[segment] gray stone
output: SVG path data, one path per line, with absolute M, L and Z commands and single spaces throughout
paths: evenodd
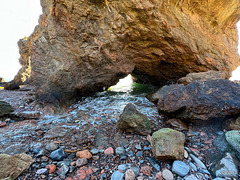
M 122 156 L 125 155 L 125 149 L 122 147 L 117 147 L 115 151 L 116 155 Z
M 37 152 L 36 157 L 38 157 L 46 155 L 47 152 L 43 149 L 40 149 L 38 153 Z
M 45 168 L 41 169 L 38 169 L 36 173 L 37 174 L 45 174 L 48 170 Z
M 189 162 L 189 164 L 192 169 L 192 170 L 196 172 L 197 171 L 197 167 L 191 162 Z
M 135 174 L 133 170 L 129 169 L 125 172 L 125 180 L 134 180 L 135 178 Z
M 11 180 L 15 179 L 22 173 L 27 170 L 34 161 L 31 157 L 25 154 L 18 154 L 13 156 L 5 154 L 0 154 L 0 179 L 5 180 Z
M 171 171 L 167 169 L 164 169 L 162 172 L 162 177 L 166 180 L 173 180 L 174 179 L 173 175 Z
M 8 115 L 9 114 L 14 111 L 13 107 L 8 103 L 4 101 L 0 101 L 0 116 Z
M 141 157 L 143 154 L 143 152 L 142 151 L 138 151 L 136 154 L 137 157 Z
M 117 171 L 114 172 L 111 176 L 111 180 L 122 180 L 124 176 L 124 173 L 121 172 L 117 170 Z
M 19 143 L 15 143 L 11 145 L 4 149 L 0 150 L 0 153 L 3 154 L 15 155 L 16 154 L 26 153 L 28 151 L 29 147 L 30 146 L 25 143 L 25 145 L 23 141 L 22 144 L 20 141 Z
M 231 130 L 233 131 L 229 131 L 225 133 L 226 140 L 234 149 L 235 150 L 239 153 L 240 153 L 240 130 Z
M 192 154 L 190 154 L 190 156 L 195 163 L 196 163 L 197 167 L 204 169 L 207 169 L 203 162 L 195 156 Z
M 52 143 L 48 143 L 45 148 L 47 150 L 51 152 L 57 149 L 58 149 L 58 145 L 54 143 L 50 142 Z
M 99 153 L 99 150 L 95 148 L 90 150 L 91 154 L 95 155 Z
M 50 154 L 50 158 L 55 161 L 62 161 L 65 157 L 66 159 L 66 155 L 63 149 L 58 149 L 54 151 Z
M 69 167 L 67 165 L 63 165 L 57 172 L 57 173 L 61 178 L 65 178 L 65 177 L 69 170 Z
M 193 175 L 190 175 L 184 178 L 184 180 L 199 180 L 197 177 L 192 174 Z
M 225 152 L 230 151 L 231 148 L 230 145 L 226 140 L 225 134 L 224 133 L 220 134 L 213 142 L 213 144 L 216 148 L 216 149 L 222 152 Z
M 63 160 L 65 161 L 61 161 L 57 162 L 57 166 L 61 166 L 60 167 L 64 165 L 69 166 L 70 166 L 70 165 L 72 161 L 73 160 Z
M 133 170 L 134 174 L 135 172 L 135 177 L 137 177 L 139 175 L 140 169 L 137 167 L 134 166 L 129 169 Z
M 120 116 L 118 121 L 117 122 L 117 127 L 122 130 L 127 132 L 134 133 L 142 135 L 146 135 L 151 134 L 153 126 L 151 122 L 147 117 L 147 116 L 139 112 L 133 104 L 129 103 L 130 104 L 127 104 L 123 111 L 123 112 Z
M 135 148 L 139 150 L 143 149 L 140 147 L 142 146 L 138 144 L 134 146 L 136 147 Z
M 218 160 L 215 161 L 210 168 L 210 170 L 215 177 L 228 178 L 238 178 L 239 171 L 238 170 L 238 165 L 240 164 L 236 157 L 229 153 L 226 153 L 224 157 L 222 159 Z
M 146 158 L 157 171 L 160 171 L 161 168 L 159 164 L 155 158 L 147 157 Z
M 125 172 L 127 168 L 126 164 L 122 164 L 118 166 L 118 170 L 122 172 Z
M 186 176 L 189 172 L 190 170 L 189 166 L 183 162 L 178 160 L 175 160 L 173 163 L 172 168 L 172 172 L 173 172 L 182 177 Z
M 78 160 L 77 158 L 76 165 L 78 167 L 80 167 L 88 163 L 87 159 L 85 158 L 79 158 Z

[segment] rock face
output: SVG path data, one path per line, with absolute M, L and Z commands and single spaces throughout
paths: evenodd
M 208 71 L 206 72 L 194 73 L 190 73 L 185 77 L 183 77 L 178 80 L 178 84 L 182 84 L 186 85 L 193 82 L 200 81 L 204 81 L 218 79 L 227 79 L 226 74 L 224 72 L 218 71 Z
M 143 114 L 136 110 L 136 107 L 132 104 L 130 103 L 126 105 L 122 114 L 121 114 L 117 123 L 118 128 L 127 132 L 139 134 L 144 135 L 149 135 L 152 131 L 152 123 L 148 120 L 147 116 Z
M 172 116 L 184 120 L 188 121 L 195 122 L 209 121 L 213 119 L 221 121 L 232 116 L 237 116 L 240 112 L 240 84 L 232 82 L 228 80 L 214 80 L 204 81 L 192 83 L 186 86 L 177 89 L 170 92 L 165 96 L 161 97 L 158 102 L 158 108 L 160 112 L 165 114 L 171 117 Z
M 151 142 L 152 148 L 153 156 L 160 160 L 165 159 L 183 159 L 184 157 L 184 149 L 185 135 L 182 133 L 172 129 L 168 128 L 164 128 L 159 130 L 158 131 L 153 133 Z
M 20 154 L 12 156 L 5 154 L 0 154 L 0 179 L 14 180 L 15 179 L 23 172 L 29 168 L 30 166 L 34 161 L 31 157 L 25 154 Z
M 4 101 L 0 101 L 0 117 L 5 115 L 9 114 L 14 111 L 13 107 L 8 103 Z
M 20 60 L 24 61 L 23 66 L 31 65 L 31 78 L 36 87 L 38 98 L 44 100 L 52 102 L 70 98 L 74 96 L 99 91 L 112 85 L 128 74 L 132 74 L 138 81 L 149 82 L 156 84 L 164 84 L 170 81 L 174 81 L 190 72 L 199 72 L 211 70 L 218 70 L 226 72 L 227 76 L 239 65 L 239 58 L 237 52 L 237 35 L 236 24 L 239 18 L 240 10 L 240 2 L 236 0 L 214 0 L 210 2 L 206 0 L 201 1 L 173 0 L 166 1 L 160 0 L 124 0 L 120 1 L 112 0 L 84 0 L 76 1 L 68 0 L 64 1 L 58 0 L 40 0 L 44 11 L 39 20 L 39 24 L 32 35 L 25 41 L 30 43 L 19 42 L 21 56 Z

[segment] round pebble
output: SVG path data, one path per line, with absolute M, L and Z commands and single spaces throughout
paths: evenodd
M 46 168 L 45 168 L 41 169 L 38 169 L 36 173 L 37 174 L 43 174 L 48 171 L 47 170 Z
M 122 156 L 125 155 L 125 149 L 122 147 L 117 147 L 115 151 L 116 155 Z
M 122 180 L 124 176 L 124 173 L 123 173 L 119 171 L 116 171 L 112 174 L 111 179 L 112 180 Z
M 135 172 L 134 174 L 133 170 L 129 169 L 125 172 L 125 180 L 134 180 L 135 178 Z
M 99 153 L 99 150 L 95 148 L 93 149 L 91 149 L 90 153 L 91 151 L 91 154 L 95 155 Z
M 141 157 L 143 154 L 143 152 L 142 151 L 138 151 L 136 154 L 137 157 Z
M 127 168 L 126 164 L 122 164 L 118 166 L 118 170 L 121 172 L 125 172 Z
M 164 169 L 162 172 L 162 177 L 166 180 L 173 180 L 174 179 L 173 175 L 171 171 L 167 169 Z
M 172 172 L 173 172 L 182 177 L 186 176 L 188 173 L 190 169 L 188 165 L 181 161 L 177 160 L 176 159 L 173 163 L 172 168 Z

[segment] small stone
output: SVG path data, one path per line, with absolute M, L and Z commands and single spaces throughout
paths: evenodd
M 141 176 L 137 177 L 137 180 L 143 180 L 145 179 Z
M 114 151 L 112 147 L 108 147 L 104 152 L 105 155 L 113 155 L 114 153 Z
M 162 177 L 166 180 L 173 180 L 174 179 L 173 175 L 171 171 L 167 169 L 164 169 L 162 172 Z
M 100 157 L 98 156 L 93 156 L 93 158 L 92 156 L 93 160 L 97 161 L 97 159 L 98 161 Z
M 87 164 L 88 162 L 86 158 L 79 158 L 78 160 L 77 158 L 76 165 L 78 167 L 80 167 Z
M 135 148 L 139 150 L 143 149 L 140 147 L 142 146 L 138 144 L 134 146 L 136 147 Z
M 141 166 L 140 172 L 141 172 L 145 175 L 150 176 L 151 175 L 152 169 L 150 166 L 143 166 L 142 168 Z
M 138 151 L 136 154 L 137 157 L 141 157 L 143 154 L 143 152 L 142 151 Z
M 192 174 L 184 178 L 186 180 L 199 180 L 197 177 Z
M 125 149 L 122 147 L 117 147 L 115 151 L 116 155 L 122 156 L 125 155 Z
M 43 156 L 46 155 L 47 152 L 43 149 L 40 149 L 36 156 L 37 157 Z
M 156 179 L 159 180 L 163 180 L 162 173 L 160 172 L 158 172 L 155 176 Z
M 41 169 L 38 169 L 36 173 L 36 174 L 40 174 L 38 175 L 43 174 L 47 172 L 47 169 L 45 168 Z
M 0 127 L 4 127 L 6 124 L 6 122 L 0 122 Z
M 89 150 L 82 150 L 84 151 L 79 151 L 76 153 L 76 157 L 79 158 L 84 158 L 88 159 L 92 158 L 92 155 Z
M 125 173 L 125 180 L 134 180 L 135 178 L 135 174 L 132 169 L 128 169 Z
M 49 171 L 49 174 L 51 174 L 55 172 L 56 170 L 56 165 L 52 164 L 48 165 L 47 164 L 46 169 L 50 170 Z
M 118 170 L 121 172 L 125 172 L 127 168 L 126 164 L 122 164 L 118 166 Z
M 190 156 L 197 165 L 198 167 L 203 169 L 207 169 L 203 162 L 195 156 L 192 154 L 190 154 Z
M 188 152 L 184 149 L 184 158 L 187 159 L 189 155 L 188 156 Z
M 139 174 L 140 169 L 137 167 L 134 166 L 130 168 L 135 174 L 135 176 L 136 178 Z
M 189 162 L 189 164 L 192 169 L 192 170 L 196 172 L 197 171 L 197 167 L 191 162 Z
M 57 173 L 61 178 L 65 178 L 65 177 L 69 170 L 69 167 L 67 165 L 63 165 L 58 171 Z
M 55 161 L 62 161 L 65 157 L 66 159 L 66 155 L 63 149 L 58 149 L 54 151 L 50 154 L 50 158 Z
M 52 143 L 47 144 L 45 148 L 47 150 L 51 152 L 57 149 L 58 149 L 58 145 L 54 143 L 50 142 Z
M 46 156 L 42 156 L 41 158 L 41 162 L 46 162 L 50 159 Z
M 93 149 L 91 149 L 90 153 L 91 151 L 91 154 L 95 155 L 99 153 L 99 150 L 95 148 Z
M 160 167 L 161 168 L 159 164 L 155 158 L 150 158 L 148 157 L 146 158 L 157 171 L 160 171 Z
M 123 173 L 119 171 L 115 171 L 111 176 L 111 180 L 122 180 L 124 176 L 124 173 Z
M 186 176 L 188 173 L 190 169 L 188 165 L 181 161 L 177 160 L 176 159 L 173 163 L 172 168 L 172 172 L 173 172 L 182 177 Z

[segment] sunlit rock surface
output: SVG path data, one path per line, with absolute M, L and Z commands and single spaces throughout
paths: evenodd
M 132 74 L 139 82 L 150 82 L 158 85 L 173 81 L 191 72 L 197 72 L 211 70 L 217 70 L 224 71 L 230 78 L 230 74 L 239 64 L 239 58 L 237 52 L 237 41 L 236 24 L 239 18 L 240 10 L 240 2 L 236 0 L 205 0 L 201 1 L 195 0 L 124 0 L 120 1 L 112 0 L 81 0 L 77 1 L 67 0 L 41 0 L 44 14 L 40 17 L 39 24 L 34 33 L 27 41 L 32 42 L 32 46 L 30 50 L 31 77 L 36 87 L 38 98 L 52 102 L 64 99 L 68 99 L 78 95 L 99 91 L 109 87 L 128 74 Z

